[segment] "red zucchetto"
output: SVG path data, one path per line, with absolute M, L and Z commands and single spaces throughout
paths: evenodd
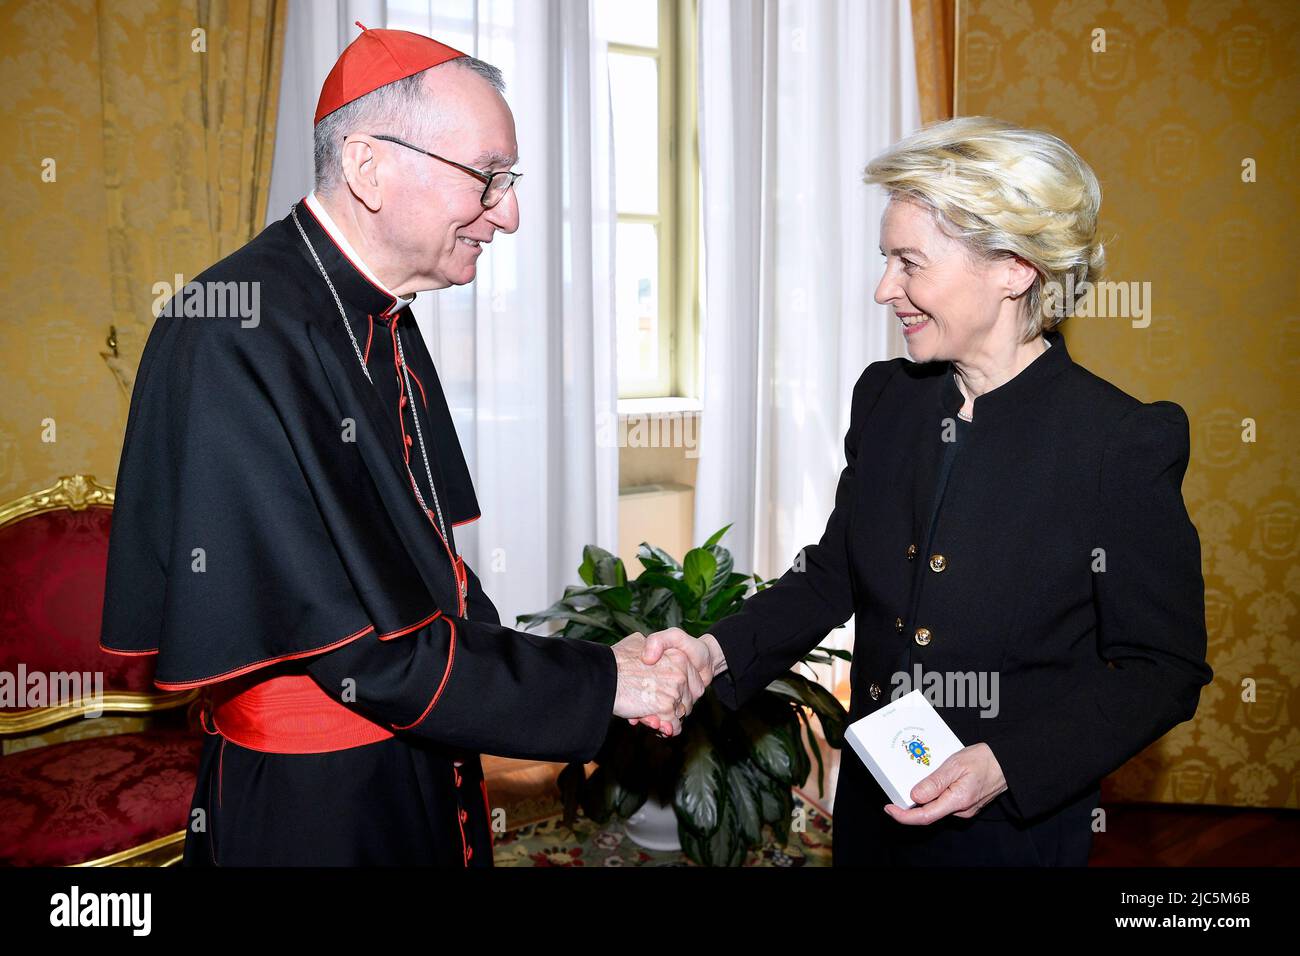
M 368 29 L 357 20 L 356 24 L 363 31 L 342 53 L 324 82 L 315 115 L 314 123 L 343 106 L 378 88 L 466 54 L 422 35 L 406 31 L 383 29 Z

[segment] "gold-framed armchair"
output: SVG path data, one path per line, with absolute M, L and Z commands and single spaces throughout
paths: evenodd
M 0 768 L 0 865 L 171 865 L 180 859 L 201 738 L 186 714 L 199 692 L 162 693 L 152 685 L 154 658 L 110 655 L 98 646 L 114 493 L 91 476 L 78 474 L 0 506 Z

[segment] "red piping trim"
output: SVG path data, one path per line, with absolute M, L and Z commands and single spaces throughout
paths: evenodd
M 464 519 L 458 522 L 453 522 L 452 527 L 458 527 L 481 519 L 481 514 L 470 518 Z
M 464 829 L 464 822 L 467 814 L 460 802 L 460 796 L 458 791 L 457 798 L 457 818 L 462 844 L 463 865 L 468 868 L 468 863 L 472 855 L 472 851 L 467 842 Z M 459 788 L 461 783 L 461 777 L 458 770 L 453 766 L 453 771 L 456 787 Z
M 454 621 L 450 618 L 443 618 L 450 628 L 450 644 L 447 663 L 441 682 L 429 703 L 419 717 L 411 723 L 406 725 L 393 725 L 394 730 L 407 730 L 420 724 L 428 715 L 436 704 L 447 685 L 455 656 L 456 630 Z
M 423 627 L 440 617 L 442 612 L 437 610 L 423 620 L 407 627 L 378 636 L 379 641 L 389 641 Z
M 340 647 L 374 630 L 375 625 L 371 624 L 341 639 L 323 647 L 296 652 L 251 663 L 216 676 L 181 682 L 166 682 L 155 680 L 155 685 L 166 690 L 178 690 L 201 686 L 232 678 L 280 662 L 320 654 Z
M 413 369 L 411 369 L 408 364 L 407 369 L 414 380 L 419 387 L 422 399 L 422 403 L 427 411 L 427 398 L 421 382 Z
M 489 833 L 490 845 L 494 848 L 495 844 L 492 823 L 492 815 L 485 777 L 480 777 L 480 784 L 483 795 L 488 833 Z
M 225 738 L 223 736 L 219 751 L 219 759 L 218 778 L 219 786 L 218 793 L 219 799 L 218 804 L 219 808 L 223 807 L 223 778 Z
M 215 855 L 214 838 L 214 819 L 216 814 L 209 809 L 209 819 L 207 820 L 208 832 L 208 837 L 207 841 L 213 865 L 218 866 Z
M 386 298 L 391 299 L 391 303 L 385 309 L 382 315 L 388 316 L 398 300 L 387 292 L 373 283 L 355 261 L 340 247 L 330 232 L 315 214 L 306 202 L 305 197 L 299 201 L 320 227 L 336 250 L 351 264 L 361 278 L 378 293 Z
M 457 586 L 458 616 L 464 616 L 467 605 L 467 589 L 462 559 L 457 555 L 453 555 L 447 541 L 442 535 L 432 510 L 425 508 L 426 516 L 448 555 L 452 565 L 454 578 Z M 413 489 L 417 486 L 408 466 L 408 476 L 411 480 Z
M 368 364 L 370 351 L 373 339 L 373 315 L 368 314 L 368 333 L 366 345 L 363 358 L 363 364 Z
M 405 382 L 398 356 L 397 335 L 397 323 L 393 322 L 390 327 L 390 334 L 393 340 L 393 360 L 399 387 L 398 418 L 402 436 L 404 461 L 412 487 L 418 502 L 420 495 L 415 477 L 410 467 L 410 456 L 411 438 L 406 434 L 402 406 L 403 402 L 406 397 Z M 447 541 L 443 536 L 433 512 L 426 508 L 426 516 L 442 543 L 452 565 L 457 586 L 458 616 L 463 616 L 466 609 L 466 590 L 461 570 L 457 570 L 458 556 L 453 554 Z M 423 388 L 421 384 L 422 398 L 423 400 Z
M 107 653 L 122 656 L 144 656 L 158 653 L 158 648 L 147 650 L 123 650 L 106 647 L 101 640 L 98 644 L 99 649 Z
M 392 340 L 392 351 L 395 374 L 399 388 L 399 397 L 397 415 L 402 436 L 404 460 L 414 489 L 416 483 L 409 467 L 412 440 L 405 430 L 404 417 L 401 410 L 407 400 L 404 377 L 398 355 L 398 348 L 396 322 L 390 326 L 390 336 Z
M 181 689 L 186 687 L 199 686 L 242 674 L 254 669 L 281 661 L 332 650 L 350 640 L 364 635 L 366 631 L 373 629 L 372 625 L 343 639 L 338 643 L 314 650 L 301 652 L 248 665 L 246 668 L 212 678 L 206 678 L 195 681 L 178 683 L 162 683 L 155 681 L 156 686 L 166 689 Z M 434 621 L 442 614 L 441 610 L 437 610 L 429 616 L 415 624 L 380 635 L 378 639 L 382 641 L 392 640 L 418 629 Z M 138 651 L 128 651 L 109 648 L 100 643 L 98 648 L 107 653 L 123 656 L 143 656 L 159 654 L 158 649 Z

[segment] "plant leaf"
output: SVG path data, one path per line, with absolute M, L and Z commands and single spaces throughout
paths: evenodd
M 595 559 L 588 553 L 588 549 L 584 549 L 583 556 L 583 560 L 578 569 L 579 577 L 588 585 L 592 585 L 596 583 L 595 572 Z
M 713 534 L 701 547 L 709 549 L 718 544 L 718 543 L 725 534 L 733 525 L 730 523 L 725 526 Z
M 709 550 L 715 560 L 715 569 L 708 586 L 701 600 L 707 605 L 724 588 L 734 566 L 734 561 L 730 552 L 724 548 L 714 546 Z
M 690 858 L 701 865 L 713 867 L 734 867 L 743 864 L 746 856 L 746 845 L 733 809 L 728 803 L 723 809 L 723 815 L 719 826 L 709 837 L 697 838 L 682 826 L 679 819 L 679 832 L 684 850 Z
M 602 587 L 598 589 L 592 589 L 596 597 L 601 603 L 615 611 L 627 612 L 631 610 L 633 601 L 633 593 L 628 587 L 624 586 L 616 587 Z
M 726 800 L 726 771 L 720 755 L 705 731 L 698 724 L 692 723 L 686 739 L 684 760 L 674 795 L 674 804 L 680 824 L 698 837 L 707 838 L 716 832 L 719 827 Z
M 769 821 L 774 831 L 777 841 L 783 846 L 789 842 L 789 836 L 794 804 L 794 796 L 792 790 L 788 788 L 777 790 L 776 797 L 779 808 L 773 819 Z
M 672 627 L 678 627 L 682 625 L 684 621 L 684 612 L 682 607 L 679 602 L 675 601 L 665 608 L 663 620 L 665 628 Z
M 645 588 L 641 593 L 642 615 L 649 621 L 657 621 L 667 605 L 677 600 L 672 590 L 666 587 L 650 586 Z
M 655 630 L 646 622 L 638 616 L 615 611 L 612 618 L 624 637 L 635 632 L 646 636 Z
M 780 797 L 783 787 L 760 770 L 750 759 L 746 758 L 740 765 L 749 777 L 754 786 L 754 791 L 760 798 L 760 812 L 764 823 L 773 824 L 778 822 L 781 808 Z
M 838 749 L 843 746 L 845 729 L 848 715 L 842 704 L 823 686 L 801 675 L 790 672 L 767 684 L 766 691 L 811 708 L 817 715 L 821 724 L 824 737 L 829 745 Z
M 794 786 L 804 781 L 796 779 L 796 757 L 786 737 L 782 733 L 786 714 L 779 714 L 774 721 L 771 707 L 760 706 L 761 697 L 753 700 L 750 705 L 736 712 L 736 720 L 754 761 L 762 771 L 783 784 Z M 784 703 L 781 707 L 791 719 L 796 719 Z
M 611 797 L 613 812 L 619 818 L 626 819 L 632 816 L 643 806 L 647 799 L 647 793 L 639 792 L 627 786 L 624 781 L 619 780 L 615 782 Z
M 717 559 L 711 552 L 696 548 L 688 552 L 683 562 L 683 579 L 690 588 L 696 604 L 701 600 L 712 583 L 717 566 Z
M 626 575 L 620 560 L 609 552 L 595 545 L 587 545 L 584 549 L 584 559 L 582 568 L 586 568 L 590 562 L 592 569 L 592 580 L 588 580 L 584 574 L 584 579 L 589 584 L 600 584 L 618 587 L 626 584 Z
M 580 803 L 586 816 L 597 823 L 607 823 L 612 813 L 609 800 L 610 793 L 607 781 L 609 774 L 604 765 L 598 765 L 591 775 L 583 783 L 580 794 Z
M 576 762 L 567 764 L 558 775 L 556 780 L 564 808 L 563 823 L 571 828 L 576 823 L 579 795 L 586 778 L 584 764 Z
M 710 625 L 725 616 L 724 612 L 732 602 L 737 604 L 738 609 L 748 585 L 742 584 L 737 586 L 727 587 L 718 592 L 708 603 L 705 612 L 705 617 Z
M 638 558 L 646 570 L 660 570 L 667 569 L 680 572 L 683 567 L 672 556 L 662 549 L 643 542 L 638 549 Z
M 553 620 L 559 620 L 570 621 L 609 631 L 616 632 L 612 626 L 613 620 L 609 612 L 603 608 L 599 608 L 589 611 L 576 611 L 567 609 L 541 612 L 531 615 L 520 615 L 516 621 L 526 629 L 543 622 Z
M 583 640 L 609 645 L 625 637 L 605 628 L 598 628 L 588 625 L 574 622 L 570 622 L 561 633 L 566 639 Z
M 746 841 L 747 849 L 762 844 L 762 828 L 761 799 L 756 786 L 739 765 L 732 765 L 728 770 L 729 798 L 734 809 L 737 824 Z
M 813 729 L 811 719 L 803 707 L 797 707 L 796 712 L 802 725 L 802 729 L 806 736 L 807 748 L 815 761 L 817 768 L 817 775 L 819 796 L 825 798 L 824 784 L 825 770 L 822 754 Z
M 690 587 L 683 579 L 660 572 L 646 571 L 637 579 L 639 583 L 643 583 L 665 588 L 672 592 L 677 602 L 684 609 L 691 607 L 698 599 Z
M 820 646 L 808 652 L 802 659 L 801 663 L 819 665 L 832 664 L 836 659 L 851 662 L 853 655 L 850 651 Z

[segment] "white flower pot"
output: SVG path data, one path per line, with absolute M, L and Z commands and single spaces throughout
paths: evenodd
M 625 831 L 630 839 L 647 850 L 676 852 L 682 849 L 679 839 L 677 817 L 671 804 L 663 804 L 652 798 L 648 798 L 644 804 L 626 821 Z

